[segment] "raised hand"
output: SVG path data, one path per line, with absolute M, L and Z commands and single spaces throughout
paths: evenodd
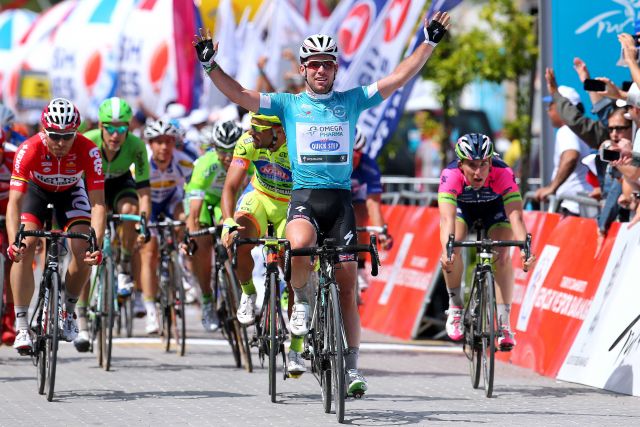
M 552 95 L 558 90 L 558 86 L 557 82 L 555 78 L 555 74 L 552 68 L 547 68 L 545 71 L 545 76 L 546 84 L 548 92 Z
M 424 25 L 425 43 L 435 47 L 442 39 L 450 27 L 450 17 L 447 12 L 441 12 L 437 11 L 434 15 L 433 19 L 429 22 L 425 19 Z
M 199 60 L 205 71 L 208 73 L 216 68 L 215 58 L 218 48 L 218 43 L 213 43 L 211 32 L 207 29 L 199 28 L 199 34 L 194 35 L 195 39 L 193 45 L 196 51 Z
M 581 58 L 577 57 L 575 57 L 573 61 L 573 67 L 578 75 L 581 82 L 585 80 L 590 78 L 590 74 L 587 68 L 586 64 Z

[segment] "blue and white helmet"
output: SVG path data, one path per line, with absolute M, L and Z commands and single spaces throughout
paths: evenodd
M 455 148 L 456 155 L 461 160 L 483 160 L 492 157 L 494 153 L 494 148 L 493 143 L 489 137 L 483 134 L 477 133 L 470 133 L 464 135 L 458 139 Z
M 323 34 L 316 34 L 308 37 L 304 40 L 299 50 L 299 57 L 303 61 L 314 55 L 320 55 L 324 54 L 333 56 L 334 59 L 338 60 L 338 48 L 336 42 L 331 36 Z

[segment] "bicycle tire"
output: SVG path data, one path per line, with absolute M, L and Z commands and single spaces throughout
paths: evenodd
M 186 349 L 186 319 L 185 306 L 184 302 L 186 297 L 183 285 L 181 271 L 177 260 L 174 256 L 173 262 L 171 264 L 172 268 L 171 275 L 174 290 L 173 297 L 173 303 L 171 306 L 174 324 L 174 332 L 177 348 L 178 356 L 184 356 Z
M 330 350 L 330 356 L 333 386 L 334 402 L 336 417 L 339 423 L 343 423 L 345 411 L 346 386 L 345 382 L 346 376 L 344 356 L 345 347 L 344 330 L 338 293 L 336 283 L 333 282 L 329 284 L 329 312 L 330 320 L 328 324 L 331 328 L 328 333 Z
M 485 292 L 483 292 L 484 310 L 484 319 L 482 347 L 483 359 L 483 369 L 485 394 L 488 398 L 492 397 L 494 379 L 495 359 L 495 293 L 493 276 L 491 272 L 485 272 L 484 279 Z
M 133 295 L 127 298 L 126 298 L 122 306 L 124 309 L 123 311 L 125 316 L 126 336 L 127 338 L 131 338 L 133 335 L 133 321 L 134 317 L 133 306 L 134 302 L 133 301 Z
M 248 339 L 247 326 L 240 323 L 234 313 L 234 308 L 239 306 L 240 295 L 239 295 L 238 290 L 240 286 L 233 272 L 229 273 L 229 269 L 225 269 L 227 272 L 228 281 L 227 296 L 229 300 L 230 311 L 230 315 L 233 320 L 233 324 L 239 347 L 241 362 L 245 370 L 250 373 L 253 372 L 253 367 L 251 357 L 250 345 Z
M 47 361 L 46 390 L 46 397 L 48 402 L 52 401 L 54 394 L 57 363 L 57 355 L 59 339 L 60 311 L 60 280 L 58 274 L 56 273 L 51 275 L 50 279 L 50 292 L 47 310 L 47 324 L 48 330 L 46 331 L 47 337 L 46 343 Z
M 0 254 L 0 319 L 4 318 L 5 307 L 6 309 L 5 300 L 5 258 L 3 254 Z M 0 335 L 3 331 L 3 322 L 0 322 Z
M 480 288 L 474 274 L 474 281 L 463 319 L 465 319 L 465 338 L 464 345 L 466 354 L 469 362 L 469 370 L 472 387 L 476 389 L 479 387 L 482 370 L 482 352 L 478 343 L 478 336 L 479 324 L 483 315 L 479 312 L 480 302 Z
M 38 318 L 38 323 L 35 329 L 36 335 L 36 339 L 34 343 L 34 352 L 36 356 L 37 380 L 38 394 L 42 395 L 45 393 L 46 375 L 46 350 L 44 345 L 43 347 L 43 336 L 45 336 L 43 331 L 46 329 L 47 309 L 44 304 L 44 300 L 40 299 L 38 303 L 37 312 L 39 313 Z M 41 281 L 40 286 L 46 286 L 46 284 Z
M 103 298 L 103 308 L 102 312 L 103 320 L 101 324 L 103 331 L 102 338 L 103 336 L 102 368 L 106 371 L 110 370 L 111 365 L 113 338 L 114 315 L 115 309 L 115 295 L 116 289 L 114 279 L 114 275 L 115 267 L 110 259 L 105 262 L 104 275 L 104 281 L 102 286 Z
M 227 340 L 231 348 L 234 361 L 236 368 L 241 368 L 242 364 L 240 351 L 240 347 L 234 327 L 235 317 L 233 314 L 233 307 L 230 306 L 230 302 L 228 298 L 229 281 L 228 272 L 224 269 L 218 270 L 218 292 L 219 290 L 217 312 L 223 334 Z
M 270 294 L 268 311 L 269 315 L 269 365 L 268 369 L 269 379 L 269 391 L 272 403 L 276 403 L 276 358 L 279 345 L 277 341 L 277 329 L 276 306 L 279 302 L 277 299 L 277 292 L 275 278 L 275 274 L 272 273 L 269 278 L 269 296 Z

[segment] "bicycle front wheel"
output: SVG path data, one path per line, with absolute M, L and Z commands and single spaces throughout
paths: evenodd
M 224 268 L 218 271 L 218 287 L 219 293 L 218 297 L 217 312 L 223 334 L 226 338 L 231 348 L 236 368 L 241 368 L 241 355 L 240 346 L 236 332 L 235 324 L 237 321 L 234 314 L 234 309 L 229 298 L 230 280 L 227 272 Z
M 115 293 L 116 291 L 114 279 L 114 272 L 115 267 L 111 259 L 107 259 L 103 270 L 101 292 L 102 290 L 102 306 L 100 309 L 102 318 L 101 325 L 102 350 L 101 355 L 102 356 L 101 365 L 106 372 L 110 370 L 112 351 L 115 304 Z
M 227 275 L 228 279 L 227 284 L 227 296 L 230 308 L 230 317 L 232 318 L 233 328 L 238 344 L 241 361 L 246 371 L 251 372 L 253 371 L 250 348 L 247 330 L 247 326 L 240 323 L 234 313 L 239 304 L 240 297 L 238 291 L 240 286 L 235 275 L 227 270 Z
M 493 276 L 491 272 L 486 272 L 484 275 L 483 310 L 482 345 L 482 359 L 485 393 L 486 397 L 491 397 L 493 390 L 495 359 L 495 336 L 496 330 L 495 307 L 495 293 Z
M 176 256 L 173 261 L 172 266 L 172 272 L 171 276 L 174 290 L 174 295 L 172 309 L 172 313 L 174 320 L 174 332 L 178 353 L 180 356 L 184 356 L 186 348 L 186 327 L 185 298 L 185 292 L 182 279 L 181 269 Z
M 57 355 L 59 338 L 60 312 L 60 280 L 57 273 L 50 276 L 50 289 L 47 313 L 47 330 L 45 331 L 46 341 L 45 347 L 46 351 L 47 374 L 46 379 L 46 397 L 48 401 L 52 401 L 54 393 L 57 361 Z
M 328 329 L 327 333 L 330 353 L 330 362 L 331 366 L 335 412 L 339 424 L 344 422 L 345 407 L 346 387 L 345 381 L 346 377 L 344 354 L 346 344 L 339 297 L 336 284 L 332 282 L 329 286 L 330 289 L 328 317 L 327 322 Z
M 269 339 L 269 364 L 268 368 L 269 378 L 269 391 L 272 402 L 276 403 L 276 358 L 279 346 L 277 339 L 277 323 L 276 304 L 278 304 L 277 297 L 277 284 L 275 280 L 275 274 L 271 274 L 269 278 L 269 290 L 270 294 L 268 311 L 269 315 L 269 323 L 268 327 Z
M 43 297 L 38 300 L 37 312 L 38 313 L 38 323 L 35 329 L 36 335 L 36 339 L 34 343 L 34 351 L 36 360 L 37 374 L 37 380 L 38 394 L 43 395 L 45 391 L 47 368 L 47 354 L 45 342 L 42 341 L 46 339 L 46 331 L 48 328 L 48 301 L 46 307 Z M 40 286 L 46 286 L 46 284 L 41 281 Z
M 482 369 L 482 347 L 479 343 L 479 336 L 481 332 L 480 324 L 482 317 L 480 310 L 480 289 L 478 281 L 474 280 L 472 288 L 463 317 L 464 325 L 464 350 L 469 362 L 469 369 L 472 387 L 476 390 L 479 386 Z

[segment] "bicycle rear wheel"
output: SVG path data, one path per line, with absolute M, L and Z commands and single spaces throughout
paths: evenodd
M 346 386 L 345 382 L 346 376 L 344 356 L 345 346 L 345 338 L 339 298 L 336 283 L 330 283 L 329 286 L 330 293 L 329 298 L 329 308 L 328 312 L 329 316 L 327 320 L 328 332 L 327 331 L 330 353 L 330 357 L 335 411 L 338 422 L 343 424 L 345 411 Z
M 269 320 L 268 325 L 269 341 L 268 345 L 269 349 L 269 364 L 268 368 L 269 380 L 269 391 L 271 398 L 271 402 L 276 402 L 276 358 L 279 346 L 277 340 L 277 329 L 276 306 L 279 302 L 276 297 L 277 295 L 275 278 L 275 274 L 271 274 L 269 278 L 269 308 L 268 306 Z
M 482 315 L 480 311 L 480 289 L 479 284 L 475 279 L 472 288 L 463 318 L 465 328 L 464 329 L 465 338 L 464 339 L 464 351 L 469 361 L 469 369 L 472 387 L 476 390 L 479 386 L 480 378 L 482 370 L 482 355 L 481 346 L 478 341 L 479 330 L 482 331 L 479 327 L 481 321 Z
M 482 354 L 482 359 L 485 393 L 486 397 L 491 397 L 493 390 L 495 359 L 495 334 L 496 330 L 495 307 L 495 293 L 493 276 L 491 272 L 486 272 L 484 275 L 484 290 L 482 299 L 483 303 Z
M 57 273 L 50 276 L 50 289 L 47 313 L 47 329 L 44 335 L 47 337 L 45 346 L 47 355 L 46 358 L 47 365 L 46 384 L 46 397 L 48 401 L 52 401 L 54 393 L 57 362 L 57 355 L 59 338 L 60 312 L 60 280 Z

